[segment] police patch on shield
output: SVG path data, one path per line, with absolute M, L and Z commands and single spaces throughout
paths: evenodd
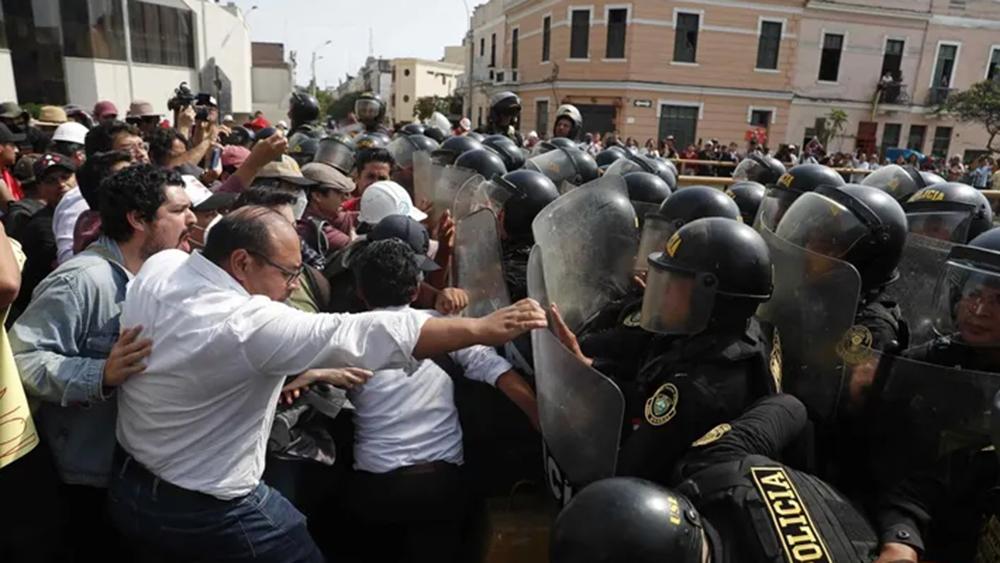
M 662 426 L 671 420 L 676 415 L 676 408 L 679 401 L 679 392 L 676 386 L 671 383 L 666 383 L 658 388 L 654 394 L 645 402 L 645 417 L 648 423 L 653 426 Z
M 839 357 L 849 364 L 857 364 L 869 358 L 872 353 L 872 349 L 873 337 L 871 331 L 866 327 L 862 325 L 855 325 L 847 330 L 837 346 L 837 352 Z

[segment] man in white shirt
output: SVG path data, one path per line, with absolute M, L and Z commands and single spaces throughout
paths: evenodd
M 530 299 L 481 319 L 430 319 L 411 311 L 337 315 L 303 313 L 282 304 L 296 286 L 303 268 L 298 235 L 286 218 L 272 210 L 251 205 L 231 213 L 214 226 L 203 251 L 189 255 L 168 250 L 149 259 L 130 287 L 122 312 L 123 326 L 140 326 L 153 344 L 146 371 L 119 388 L 118 451 L 111 489 L 111 511 L 117 526 L 129 537 L 180 560 L 323 561 L 305 526 L 305 518 L 278 492 L 261 483 L 267 439 L 284 377 L 302 373 L 287 389 L 298 388 L 319 380 L 346 387 L 364 383 L 372 370 L 416 365 L 416 360 L 477 344 L 497 345 L 546 324 L 544 311 Z
M 463 470 L 463 435 L 455 402 L 453 381 L 442 366 L 499 389 L 526 414 L 537 430 L 537 406 L 533 391 L 505 358 L 486 346 L 473 346 L 402 369 L 378 370 L 366 384 L 348 391 L 348 396 L 355 408 L 354 466 L 357 471 L 351 494 L 353 507 L 360 519 L 366 561 L 458 562 L 463 530 L 468 520 L 470 495 Z M 371 242 L 352 265 L 358 289 L 367 305 L 374 310 L 409 311 L 430 319 L 436 312 L 409 309 L 417 294 L 422 276 L 418 264 L 427 259 L 416 254 L 409 245 L 396 238 Z

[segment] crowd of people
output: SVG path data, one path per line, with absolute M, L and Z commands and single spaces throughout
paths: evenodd
M 169 101 L 169 119 L 138 99 L 121 119 L 112 101 L 92 108 L 44 106 L 36 119 L 10 102 L 0 106 L 0 302 L 7 314 L 0 346 L 1 418 L 29 404 L 19 435 L 0 434 L 0 493 L 18 514 L 0 534 L 2 561 L 475 561 L 504 542 L 487 501 L 527 485 L 558 498 L 539 510 L 554 517 L 548 558 L 558 563 L 673 561 L 994 561 L 997 508 L 989 496 L 1000 472 L 989 421 L 999 378 L 995 350 L 1000 344 L 1000 234 L 982 189 L 1000 178 L 988 156 L 971 166 L 881 161 L 876 154 L 827 154 L 818 142 L 769 148 L 708 140 L 680 150 L 670 135 L 659 143 L 587 133 L 578 108 L 562 105 L 548 139 L 519 133 L 520 99 L 512 91 L 494 94 L 484 128 L 436 115 L 426 122 L 386 127 L 384 100 L 366 92 L 346 122 L 326 121 L 314 96 L 293 92 L 286 121 L 220 116 L 214 99 L 181 86 Z M 685 174 L 732 177 L 726 188 L 678 185 Z M 718 162 L 677 165 L 672 159 Z

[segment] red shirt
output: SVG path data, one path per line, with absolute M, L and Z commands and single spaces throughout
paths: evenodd
M 12 174 L 9 168 L 2 168 L 2 178 L 10 190 L 14 200 L 21 200 L 23 197 L 23 191 L 20 183 Z

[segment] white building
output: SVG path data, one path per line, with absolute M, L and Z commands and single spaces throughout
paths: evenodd
M 101 99 L 115 102 L 123 116 L 132 99 L 148 100 L 159 111 L 167 114 L 167 102 L 180 82 L 187 82 L 193 91 L 210 93 L 217 98 L 223 113 L 248 113 L 252 111 L 251 76 L 251 41 L 243 15 L 235 4 L 221 5 L 208 0 L 136 0 L 114 1 L 90 0 L 33 0 L 29 2 L 5 2 L 6 11 L 0 16 L 0 99 L 61 105 L 71 103 L 88 109 Z
M 273 123 L 282 120 L 287 120 L 288 103 L 293 86 L 292 66 L 285 60 L 283 44 L 275 43 L 253 42 L 252 47 L 253 60 L 251 72 L 252 80 L 252 102 L 254 111 L 262 111 L 267 119 Z
M 388 114 L 394 123 L 405 123 L 415 121 L 415 104 L 419 98 L 432 96 L 445 97 L 452 95 L 456 89 L 459 77 L 465 69 L 462 65 L 445 62 L 411 58 L 393 59 L 393 90 L 391 100 L 392 111 Z

